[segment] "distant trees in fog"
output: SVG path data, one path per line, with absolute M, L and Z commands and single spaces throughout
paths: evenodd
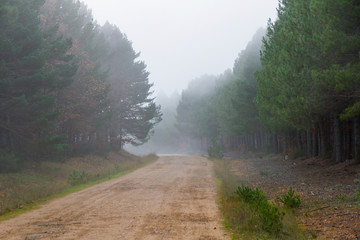
M 359 160 L 359 120 L 360 110 L 359 106 L 360 70 L 360 5 L 359 1 L 345 0 L 336 1 L 310 0 L 300 1 L 284 0 L 279 4 L 278 19 L 274 22 L 269 22 L 266 33 L 258 32 L 252 41 L 236 60 L 232 72 L 219 77 L 217 86 L 212 87 L 212 93 L 195 100 L 196 95 L 190 95 L 191 87 L 184 91 L 178 109 L 179 124 L 186 128 L 189 132 L 197 134 L 199 138 L 206 137 L 214 137 L 222 141 L 226 148 L 258 150 L 273 152 L 283 152 L 292 156 L 303 155 L 308 157 L 319 156 L 330 158 L 337 162 L 352 158 Z M 195 104 L 203 102 L 200 108 Z M 191 114 L 187 113 L 186 108 L 190 109 Z M 265 35 L 261 42 L 261 35 Z

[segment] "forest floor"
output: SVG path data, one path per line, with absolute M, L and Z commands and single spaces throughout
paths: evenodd
M 221 226 L 221 219 L 216 200 L 216 185 L 212 170 L 213 163 L 202 157 L 180 156 L 173 156 L 163 156 L 154 163 L 122 177 L 105 182 L 86 189 L 49 202 L 35 210 L 27 212 L 14 218 L 0 222 L 0 239 L 12 240 L 62 239 L 110 239 L 189 239 L 218 240 L 230 239 Z
M 274 198 L 285 195 L 291 186 L 299 196 L 300 195 L 302 203 L 301 207 L 295 212 L 298 223 L 309 232 L 315 239 L 334 239 L 349 240 L 360 239 L 360 164 L 356 165 L 354 161 L 348 161 L 338 164 L 319 158 L 288 160 L 279 155 L 269 155 L 229 153 L 224 161 L 229 161 L 230 158 L 232 173 L 238 176 L 242 182 L 265 191 L 270 198 Z

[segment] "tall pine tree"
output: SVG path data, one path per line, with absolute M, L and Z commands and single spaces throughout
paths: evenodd
M 27 1 L 16 0 L 2 2 L 1 7 L 0 27 L 1 31 L 0 39 L 0 127 L 1 147 L 27 156 L 31 155 L 35 156 L 62 149 L 60 138 L 51 132 L 55 120 L 59 113 L 56 108 L 56 96 L 57 90 L 70 84 L 78 67 L 73 62 L 73 57 L 66 53 L 72 45 L 71 39 L 64 39 L 56 34 L 56 28 L 46 29 L 40 29 L 40 9 L 45 1 L 39 0 L 31 0 Z

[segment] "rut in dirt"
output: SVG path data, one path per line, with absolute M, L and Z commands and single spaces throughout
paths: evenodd
M 0 239 L 35 239 L 153 239 L 228 239 L 227 235 L 221 227 L 218 207 L 216 201 L 216 194 L 211 162 L 201 157 L 179 156 L 163 156 L 155 163 L 120 178 L 112 180 L 50 202 L 35 210 L 6 221 L 0 223 Z

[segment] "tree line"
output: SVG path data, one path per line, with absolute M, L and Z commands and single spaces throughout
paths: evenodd
M 183 93 L 177 109 L 177 117 L 180 128 L 198 138 L 208 142 L 210 138 L 217 139 L 228 149 L 245 149 L 289 154 L 294 157 L 302 155 L 309 157 L 319 156 L 332 159 L 336 162 L 354 158 L 360 160 L 359 152 L 360 78 L 360 2 L 355 0 L 307 0 L 301 1 L 283 0 L 279 2 L 277 21 L 268 21 L 267 30 L 259 30 L 252 40 L 235 61 L 233 68 L 214 80 L 210 79 L 204 80 L 200 88 L 205 88 L 210 81 L 209 92 L 203 95 L 190 94 L 196 90 L 191 84 Z
M 149 74 L 143 61 L 138 60 L 140 53 L 133 50 L 131 41 L 114 25 L 106 22 L 102 27 L 94 20 L 90 9 L 80 1 L 68 0 L 0 0 L 0 158 L 1 168 L 5 171 L 8 165 L 9 159 L 35 159 L 40 160 L 65 154 L 86 153 L 120 148 L 126 143 L 137 145 L 146 142 L 151 134 L 153 128 L 161 119 L 160 107 L 154 103 L 152 95 L 152 85 L 148 79 Z

